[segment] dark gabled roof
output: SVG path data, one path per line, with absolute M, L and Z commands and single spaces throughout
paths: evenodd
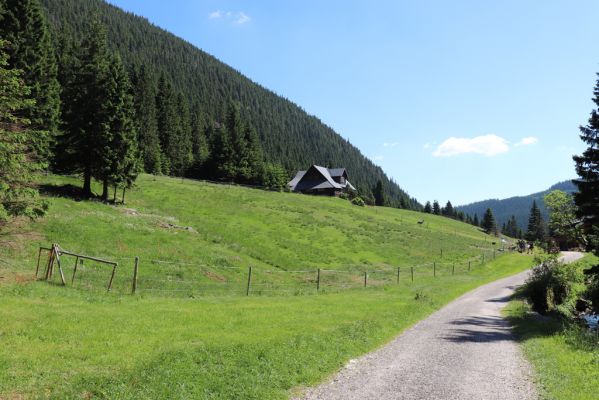
M 335 168 L 333 169 L 328 169 L 330 176 L 335 177 L 339 177 L 345 175 L 347 175 L 346 169 L 344 168 Z
M 347 179 L 344 184 L 337 183 L 332 177 L 331 171 L 337 174 L 332 176 L 343 176 L 344 172 L 346 174 L 345 168 L 329 169 L 317 165 L 313 165 L 306 171 L 299 171 L 293 179 L 288 184 L 291 190 L 301 191 L 305 190 L 324 189 L 343 189 L 347 187 L 353 190 L 356 190 Z M 315 177 L 313 171 L 317 172 Z M 305 177 L 307 173 L 309 176 Z

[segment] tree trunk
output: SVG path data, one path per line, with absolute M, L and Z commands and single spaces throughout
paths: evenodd
M 122 197 L 122 204 L 125 204 L 125 192 L 126 188 L 127 187 L 123 186 Z
M 83 195 L 86 197 L 90 197 L 92 196 L 91 187 L 91 170 L 90 168 L 86 168 L 84 172 L 84 176 Z
M 115 183 L 114 188 L 113 203 L 116 204 L 117 200 L 117 186 Z
M 108 182 L 105 178 L 103 181 L 103 182 L 102 200 L 107 203 L 108 199 Z

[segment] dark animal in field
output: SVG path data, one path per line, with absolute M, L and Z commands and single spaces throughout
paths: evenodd
M 419 220 L 417 223 L 421 225 L 422 223 L 423 225 L 425 221 L 423 220 Z

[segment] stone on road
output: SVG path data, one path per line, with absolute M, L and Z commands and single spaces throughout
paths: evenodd
M 307 390 L 301 399 L 381 399 L 436 399 L 517 400 L 535 399 L 537 395 L 530 366 L 523 356 L 513 335 L 509 324 L 501 315 L 501 309 L 508 303 L 515 288 L 524 282 L 529 272 L 522 273 L 482 286 L 462 296 L 404 332 L 387 345 L 350 363 L 328 381 L 317 387 Z M 574 261 L 583 255 L 575 252 L 565 252 L 562 258 L 566 262 Z

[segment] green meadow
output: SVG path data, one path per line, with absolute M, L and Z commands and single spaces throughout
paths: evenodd
M 15 268 L 25 273 L 35 271 L 38 247 L 58 243 L 63 249 L 119 262 L 113 290 L 124 293 L 130 290 L 135 256 L 140 258 L 138 285 L 140 293 L 191 296 L 219 293 L 245 294 L 248 270 L 252 266 L 252 294 L 282 293 L 300 294 L 314 292 L 316 288 L 317 270 L 321 269 L 321 290 L 363 286 L 364 272 L 368 274 L 368 284 L 395 282 L 399 266 L 402 279 L 411 279 L 411 267 L 416 277 L 432 275 L 434 262 L 437 274 L 465 273 L 469 262 L 474 266 L 493 258 L 493 248 L 501 248 L 497 238 L 488 236 L 475 227 L 439 216 L 382 207 L 358 207 L 343 199 L 264 191 L 236 186 L 142 175 L 135 189 L 127 193 L 126 205 L 112 206 L 93 201 L 80 201 L 60 196 L 60 186 L 81 184 L 74 178 L 50 176 L 45 179 L 50 207 L 47 217 L 24 227 L 22 235 L 28 239 L 13 245 L 7 255 Z M 78 272 L 74 285 L 101 289 L 105 287 L 109 276 L 107 267 L 87 262 Z M 75 259 L 67 258 L 62 261 L 66 276 L 70 279 Z M 45 252 L 42 256 L 42 270 L 46 256 Z
M 445 218 L 402 210 L 355 206 L 341 199 L 282 193 L 143 175 L 123 207 L 59 196 L 58 186 L 79 183 L 73 178 L 50 176 L 45 179 L 50 209 L 46 218 L 30 223 L 23 221 L 3 238 L 0 278 L 0 398 L 211 399 L 284 399 L 298 393 L 304 387 L 317 384 L 352 359 L 383 344 L 408 327 L 472 288 L 531 267 L 531 257 L 515 253 L 492 257 L 493 238 L 468 225 Z M 68 284 L 62 287 L 56 277 L 50 282 L 33 280 L 39 246 L 57 243 L 65 249 L 119 262 L 114 291 L 107 295 L 103 286 L 109 275 L 107 268 L 91 263 L 81 266 L 72 288 L 70 282 L 74 260 L 61 257 Z M 130 296 L 133 257 L 140 257 L 139 293 Z M 249 265 L 253 268 L 254 285 L 248 298 L 244 295 Z M 321 292 L 315 291 L 317 269 L 321 269 Z M 415 267 L 415 280 L 411 280 L 411 267 Z M 364 271 L 369 285 L 363 288 Z M 401 267 L 399 284 L 395 273 Z

